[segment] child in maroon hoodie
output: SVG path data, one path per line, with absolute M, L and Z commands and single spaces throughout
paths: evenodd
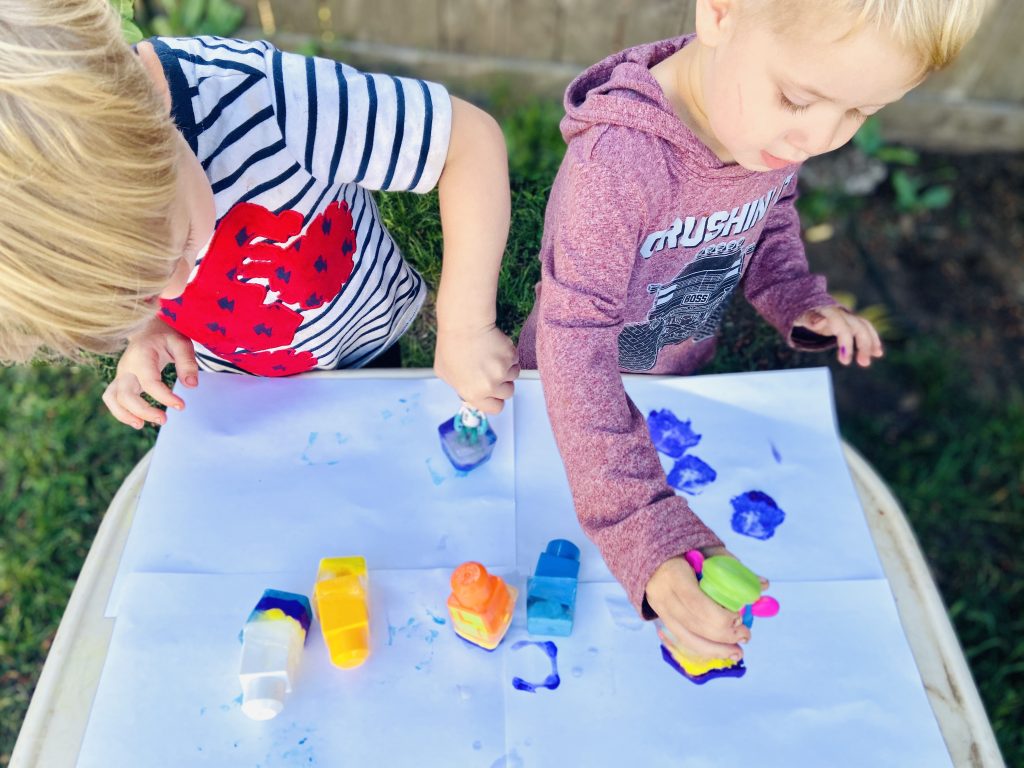
M 884 4 L 870 0 L 697 0 L 696 35 L 639 46 L 611 56 L 582 73 L 567 89 L 562 132 L 569 146 L 550 196 L 541 249 L 542 273 L 537 302 L 521 333 L 520 364 L 541 370 L 548 411 L 583 528 L 644 618 L 659 616 L 678 641 L 699 656 L 740 659 L 749 632 L 734 615 L 703 596 L 683 555 L 687 550 L 720 551 L 722 542 L 669 487 L 642 415 L 624 392 L 620 372 L 689 373 L 712 359 L 717 328 L 726 303 L 737 288 L 793 347 L 823 350 L 836 343 L 840 362 L 867 366 L 883 349 L 873 325 L 839 306 L 827 292 L 824 278 L 809 273 L 794 205 L 798 167 L 805 159 L 845 145 L 867 116 L 898 100 L 928 74 L 952 60 L 977 26 L 982 1 L 898 0 Z

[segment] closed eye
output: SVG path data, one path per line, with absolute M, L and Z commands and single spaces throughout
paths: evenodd
M 806 110 L 810 105 L 807 104 L 799 105 L 793 102 L 780 90 L 778 93 L 779 100 L 782 107 L 791 112 L 797 114 Z

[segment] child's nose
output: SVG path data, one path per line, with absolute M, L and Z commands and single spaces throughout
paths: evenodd
M 825 119 L 816 121 L 815 123 L 802 126 L 798 129 L 791 131 L 787 138 L 790 144 L 800 152 L 809 157 L 822 154 L 835 148 L 842 120 Z

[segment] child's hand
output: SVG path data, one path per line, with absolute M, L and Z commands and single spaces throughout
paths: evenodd
M 516 351 L 510 339 L 495 326 L 491 325 L 477 330 L 438 328 L 434 367 L 436 374 L 454 389 L 460 398 L 477 410 L 490 414 L 496 414 L 502 410 L 503 401 L 513 396 L 515 378 L 519 375 Z
M 838 349 L 837 358 L 842 365 L 848 365 L 854 358 L 855 351 L 857 363 L 864 367 L 869 366 L 872 358 L 877 358 L 883 355 L 882 343 L 878 334 L 871 322 L 864 318 L 854 314 L 840 306 L 825 306 L 809 310 L 798 317 L 794 324 L 803 327 L 821 336 L 835 336 Z
M 717 604 L 700 589 L 694 570 L 683 557 L 673 557 L 661 564 L 649 580 L 646 590 L 647 602 L 658 615 L 671 635 L 674 644 L 684 649 L 692 656 L 705 659 L 726 658 L 738 661 L 744 656 L 738 643 L 746 643 L 750 638 L 751 632 L 742 622 L 741 617 Z M 723 547 L 704 549 L 706 555 L 730 555 Z
M 181 410 L 185 407 L 184 401 L 172 393 L 162 379 L 162 372 L 168 363 L 175 363 L 178 378 L 186 387 L 198 386 L 198 368 L 192 341 L 155 317 L 139 333 L 132 336 L 118 364 L 116 376 L 103 393 L 103 401 L 117 420 L 139 430 L 146 421 L 163 425 L 167 419 L 163 411 L 147 403 L 141 394 L 145 393 L 166 406 Z

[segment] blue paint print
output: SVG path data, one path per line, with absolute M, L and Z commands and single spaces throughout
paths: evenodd
M 343 457 L 343 447 L 349 440 L 348 436 L 338 432 L 328 433 L 310 432 L 307 444 L 300 458 L 309 466 L 324 465 L 332 466 L 339 463 Z
M 678 419 L 670 409 L 663 409 L 659 411 L 651 411 L 647 418 L 647 423 L 653 444 L 658 451 L 673 458 L 681 458 L 688 449 L 697 445 L 701 439 L 701 435 L 694 433 L 691 427 L 691 422 Z
M 556 689 L 560 684 L 560 679 L 557 668 L 557 646 L 551 641 L 536 641 L 522 640 L 512 645 L 510 650 L 515 651 L 527 646 L 536 646 L 546 653 L 551 663 L 551 671 L 541 683 L 531 683 L 519 677 L 513 677 L 512 684 L 515 689 L 528 692 L 535 692 L 539 688 Z
M 776 529 L 785 519 L 785 513 L 770 496 L 761 491 L 752 490 L 730 500 L 734 510 L 731 521 L 732 529 L 738 533 L 761 540 L 771 539 Z
M 667 481 L 673 487 L 685 493 L 692 495 L 700 495 L 704 488 L 716 479 L 717 475 L 716 471 L 698 457 L 691 455 L 686 455 L 676 461 L 672 469 L 668 474 Z
M 446 625 L 446 620 L 444 617 L 436 615 L 430 609 L 426 609 L 427 614 L 435 624 L 442 625 Z
M 782 456 L 774 442 L 770 442 L 771 449 L 773 457 L 776 463 L 781 464 L 782 462 Z

